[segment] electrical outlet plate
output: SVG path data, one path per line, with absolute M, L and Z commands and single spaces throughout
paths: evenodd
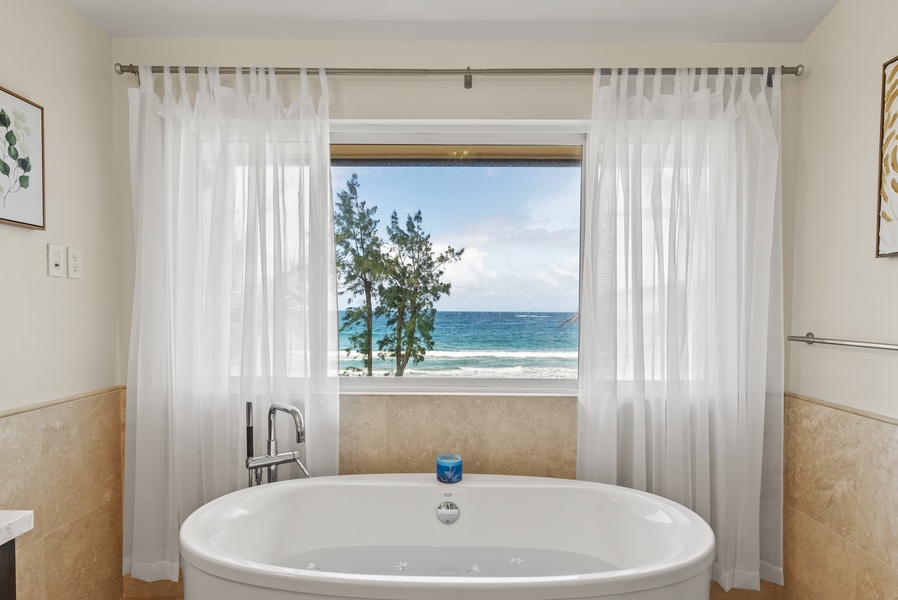
M 79 248 L 67 247 L 67 254 L 68 278 L 79 279 L 82 277 L 82 271 L 81 252 Z
M 55 244 L 47 244 L 47 275 L 53 277 L 63 277 L 63 264 L 64 260 L 63 247 Z

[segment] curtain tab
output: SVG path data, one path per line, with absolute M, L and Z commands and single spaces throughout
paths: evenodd
M 321 88 L 321 92 L 322 98 L 329 96 L 328 83 L 327 84 L 326 70 L 323 66 L 318 69 L 319 76 L 319 80 Z
M 300 94 L 303 95 L 308 94 L 308 77 L 307 68 L 303 67 L 300 70 L 300 79 L 301 87 Z
M 691 68 L 687 70 L 687 78 L 686 80 L 687 86 L 685 93 L 688 97 L 695 93 L 696 89 L 696 83 L 700 80 L 702 73 L 706 70 L 702 69 Z
M 155 78 L 154 74 L 152 72 L 152 67 L 148 65 L 142 65 L 138 67 L 138 78 L 142 92 L 154 92 Z
M 235 70 L 235 90 L 237 97 L 243 100 L 245 99 L 244 84 L 243 68 L 238 66 Z
M 199 88 L 199 94 L 203 95 L 208 94 L 208 73 L 209 69 L 206 67 L 201 67 L 198 72 Z
M 597 105 L 599 98 L 601 86 L 601 77 L 602 77 L 600 68 L 597 68 L 594 70 L 593 83 L 592 103 L 593 107 L 592 112 L 595 113 L 595 106 Z
M 737 94 L 738 80 L 738 67 L 733 67 L 730 76 L 729 74 L 730 90 L 729 99 L 726 106 L 730 106 L 735 100 Z
M 269 94 L 269 98 L 273 98 L 278 97 L 277 77 L 275 71 L 275 67 L 268 67 L 268 78 Z
M 258 68 L 254 67 L 249 69 L 249 97 L 252 98 L 257 94 L 258 90 L 258 84 L 257 80 L 258 76 Z
M 768 87 L 773 88 L 774 92 L 777 93 L 779 92 L 781 84 L 782 72 L 782 66 L 777 66 L 768 72 Z
M 751 67 L 744 67 L 744 70 L 742 74 L 742 93 L 751 93 L 751 85 L 752 71 Z M 763 78 L 761 81 L 763 86 Z
M 167 96 L 172 94 L 172 77 L 170 67 L 166 66 L 163 68 L 163 72 L 164 94 Z
M 180 87 L 182 99 L 186 99 L 188 95 L 188 88 L 186 68 L 183 66 L 179 66 L 179 77 Z

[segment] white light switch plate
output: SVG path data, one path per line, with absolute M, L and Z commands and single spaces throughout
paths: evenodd
M 55 244 L 47 244 L 47 275 L 53 277 L 63 277 L 63 263 L 65 258 L 63 252 L 63 247 Z
M 81 252 L 79 248 L 67 247 L 68 278 L 79 279 L 82 277 L 82 271 Z

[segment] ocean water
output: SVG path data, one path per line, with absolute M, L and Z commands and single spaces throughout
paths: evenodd
M 416 365 L 410 363 L 405 372 L 405 376 L 558 378 L 576 378 L 578 333 L 577 323 L 561 325 L 573 313 L 537 312 L 465 312 L 437 311 L 434 332 L 434 349 L 426 353 L 424 360 Z M 343 330 L 340 334 L 340 371 L 348 376 L 350 367 L 363 368 L 357 353 L 346 354 L 351 333 Z M 375 357 L 375 375 L 386 375 L 393 369 L 390 360 L 380 360 Z M 375 324 L 375 344 L 386 332 L 386 320 L 378 320 Z

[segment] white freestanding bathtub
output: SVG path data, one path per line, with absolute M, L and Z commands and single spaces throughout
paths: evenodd
M 187 519 L 180 532 L 185 600 L 335 600 L 340 598 L 410 600 L 488 599 L 531 600 L 590 598 L 638 600 L 708 600 L 710 572 L 715 546 L 712 530 L 697 514 L 669 500 L 624 488 L 571 480 L 466 474 L 459 484 L 443 484 L 432 473 L 325 477 L 281 482 L 235 492 L 204 505 Z

